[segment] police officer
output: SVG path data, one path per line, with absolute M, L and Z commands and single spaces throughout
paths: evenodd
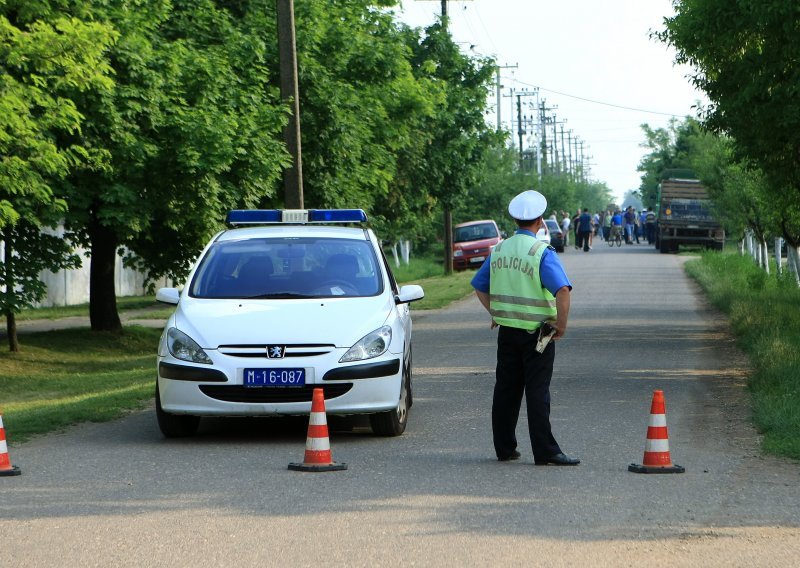
M 546 198 L 539 192 L 528 190 L 511 199 L 508 209 L 518 226 L 516 234 L 498 245 L 473 278 L 472 284 L 481 303 L 492 315 L 492 328 L 499 326 L 496 375 L 492 411 L 492 425 L 494 446 L 499 461 L 517 460 L 520 456 L 515 432 L 523 395 L 526 399 L 529 432 L 536 465 L 577 465 L 581 460 L 564 455 L 552 433 L 550 421 L 550 384 L 556 347 L 551 340 L 540 354 L 535 348 L 539 337 L 539 327 L 547 320 L 555 329 L 554 339 L 560 339 L 566 331 L 570 302 L 571 285 L 554 249 L 535 238 L 536 233 L 544 224 L 542 216 L 547 206 Z

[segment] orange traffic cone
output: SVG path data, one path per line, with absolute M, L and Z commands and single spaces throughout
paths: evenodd
M 628 471 L 639 473 L 685 473 L 685 467 L 673 464 L 670 456 L 663 390 L 656 390 L 653 395 L 645 450 L 642 464 L 629 464 Z
M 6 437 L 2 419 L 2 414 L 0 414 L 0 476 L 13 476 L 21 474 L 21 470 L 17 467 L 11 465 L 7 447 Z
M 347 464 L 333 462 L 330 447 L 325 409 L 324 392 L 322 388 L 315 388 L 313 392 L 311 413 L 310 414 L 304 459 L 304 463 L 289 463 L 288 469 L 298 471 L 311 471 L 315 472 L 326 471 L 347 470 Z

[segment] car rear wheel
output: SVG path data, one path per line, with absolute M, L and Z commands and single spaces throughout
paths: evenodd
M 400 397 L 397 408 L 393 410 L 370 415 L 370 424 L 374 434 L 381 436 L 392 437 L 401 435 L 404 431 L 406 427 L 408 418 L 408 412 L 412 401 L 411 394 L 411 352 L 403 366 L 403 378 L 401 386 Z
M 156 384 L 155 398 L 156 402 L 156 416 L 159 427 L 163 435 L 168 438 L 175 437 L 188 437 L 196 434 L 200 420 L 199 416 L 169 414 L 162 409 L 158 384 Z

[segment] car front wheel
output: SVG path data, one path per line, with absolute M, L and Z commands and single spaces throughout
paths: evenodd
M 370 415 L 370 424 L 374 434 L 381 436 L 392 437 L 401 435 L 406 428 L 411 399 L 410 390 L 410 383 L 411 379 L 410 368 L 410 356 L 408 361 L 403 365 L 403 379 L 401 387 L 399 403 L 396 409 L 388 411 Z
M 164 411 L 161 405 L 158 384 L 156 384 L 155 398 L 156 404 L 156 416 L 159 427 L 163 435 L 168 438 L 177 437 L 187 437 L 192 436 L 196 433 L 199 426 L 200 416 L 182 415 L 171 414 Z

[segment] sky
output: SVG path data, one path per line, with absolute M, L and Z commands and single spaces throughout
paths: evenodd
M 500 115 L 505 128 L 511 130 L 512 100 L 521 92 L 537 93 L 560 121 L 565 120 L 564 131 L 584 142 L 584 155 L 589 157 L 590 179 L 607 183 L 619 203 L 628 191 L 638 189 L 641 175 L 636 168 L 647 150 L 640 146 L 646 140 L 640 125 L 646 123 L 655 128 L 666 127 L 671 117 L 696 116 L 695 105 L 707 102 L 706 97 L 692 86 L 688 77 L 692 68 L 674 65 L 675 54 L 673 49 L 649 37 L 651 32 L 663 30 L 663 19 L 674 14 L 671 0 L 450 0 L 447 7 L 451 34 L 466 53 L 494 57 L 498 65 L 515 67 L 501 70 L 502 93 Z M 404 0 L 396 12 L 399 20 L 414 26 L 427 26 L 441 14 L 441 0 Z M 486 119 L 496 125 L 496 92 L 489 96 L 492 112 Z M 535 101 L 537 96 L 526 96 L 522 101 Z

